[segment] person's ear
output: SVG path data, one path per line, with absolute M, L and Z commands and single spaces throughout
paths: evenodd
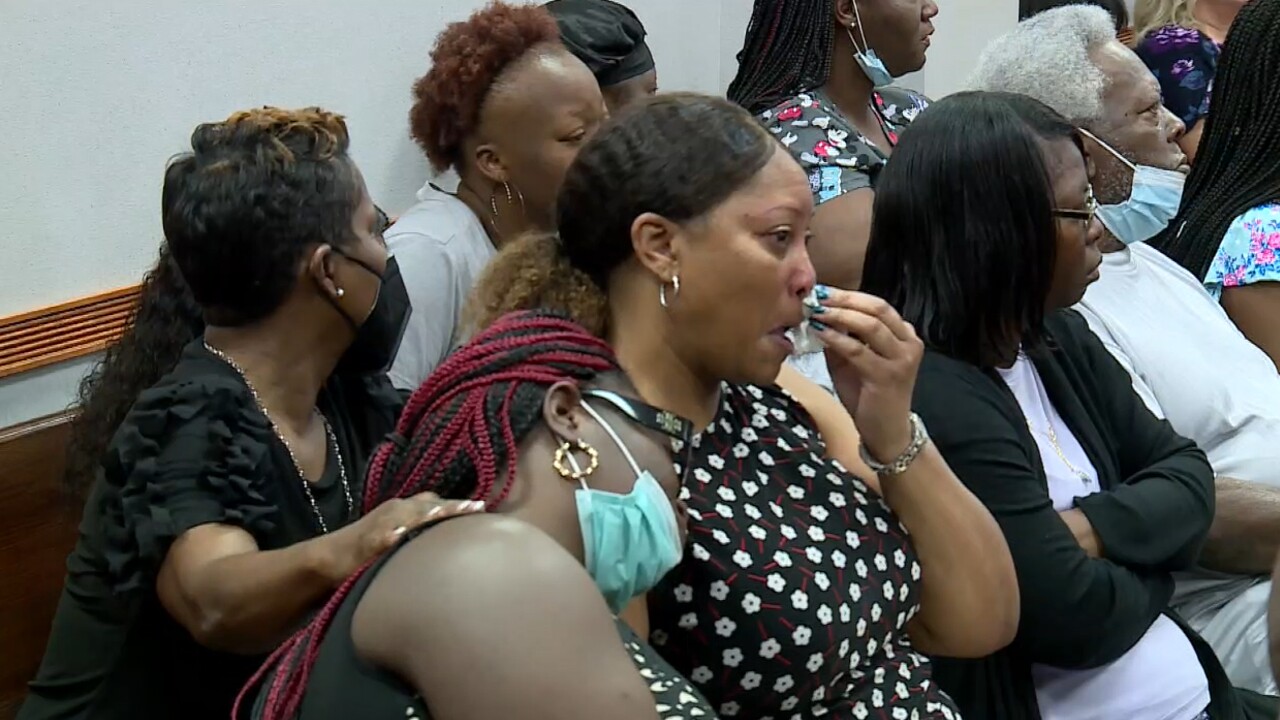
M 634 220 L 631 226 L 631 237 L 634 253 L 641 264 L 657 277 L 659 282 L 663 284 L 671 283 L 679 274 L 678 241 L 684 230 L 677 224 L 655 213 L 643 213 Z
M 510 173 L 495 143 L 482 143 L 475 147 L 474 156 L 477 169 L 494 185 L 500 185 L 509 182 Z
M 338 277 L 337 264 L 337 255 L 329 244 L 320 244 L 313 249 L 306 259 L 304 267 L 304 271 L 322 292 L 334 299 L 341 299 L 346 292 L 341 281 Z
M 834 22 L 842 28 L 849 28 L 855 24 L 856 20 L 856 14 L 853 7 L 853 0 L 836 0 L 833 4 L 833 8 Z
M 581 408 L 582 394 L 577 384 L 570 381 L 561 381 L 551 385 L 544 398 L 542 412 L 544 421 L 558 442 L 573 441 L 580 439 L 584 414 Z

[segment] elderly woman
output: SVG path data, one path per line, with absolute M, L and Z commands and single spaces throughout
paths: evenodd
M 560 29 L 561 40 L 574 55 L 584 62 L 596 77 L 609 112 L 615 113 L 635 101 L 656 94 L 658 87 L 657 74 L 652 54 L 645 41 L 646 30 L 634 12 L 625 6 L 610 0 L 551 0 L 545 6 L 555 18 Z
M 737 105 L 703 96 L 674 94 L 654 98 L 612 120 L 582 151 L 567 175 L 559 201 L 559 237 L 530 237 L 504 248 L 476 290 L 486 319 L 514 309 L 548 306 L 564 309 L 590 329 L 607 337 L 644 401 L 692 421 L 697 432 L 679 447 L 678 463 L 690 517 L 685 559 L 647 598 L 653 644 L 726 717 L 869 717 L 873 713 L 930 720 L 955 717 L 954 706 L 932 681 L 926 653 L 978 657 L 1005 645 L 1016 622 L 1016 583 L 1003 541 L 990 517 L 956 479 L 909 408 L 920 348 L 914 329 L 876 297 L 819 286 L 816 332 L 828 345 L 841 402 L 781 367 L 793 348 L 788 333 L 804 319 L 803 300 L 814 288 L 806 241 L 813 200 L 803 171 L 766 130 Z
M 1025 20 L 1051 9 L 1072 5 L 1091 4 L 1102 8 L 1110 14 L 1114 24 L 1116 38 L 1126 45 L 1132 45 L 1134 38 L 1133 29 L 1130 24 L 1130 13 L 1125 0 L 1020 0 L 1019 13 L 1019 20 Z
M 1006 93 L 961 93 L 941 101 L 906 133 L 878 194 L 867 260 L 869 289 L 885 297 L 921 331 L 927 350 L 912 406 L 930 422 L 938 447 L 961 479 L 986 505 L 1003 529 L 1017 569 L 1023 608 L 1017 638 L 1008 648 L 978 660 L 936 660 L 936 677 L 967 717 L 1001 720 L 1052 718 L 1129 718 L 1133 720 L 1195 720 L 1245 717 L 1240 700 L 1208 645 L 1169 608 L 1173 572 L 1192 565 L 1209 530 L 1214 508 L 1213 472 L 1201 450 L 1152 415 L 1131 387 L 1130 379 L 1077 314 L 1066 312 L 1098 277 L 1100 233 L 1082 137 L 1070 123 L 1036 100 Z
M 435 41 L 429 71 L 413 85 L 414 103 L 409 116 L 410 132 L 437 173 L 454 171 L 460 179 L 454 194 L 427 182 L 418 193 L 418 203 L 402 214 L 386 234 L 388 248 L 400 263 L 415 312 L 390 372 L 391 380 L 400 391 L 413 391 L 464 337 L 459 325 L 465 300 L 486 264 L 503 244 L 529 230 L 553 229 L 555 195 L 568 164 L 607 114 L 600 89 L 590 70 L 564 46 L 555 20 L 545 7 L 492 2 L 463 21 L 450 24 Z
M 1234 20 L 1246 0 L 1135 0 L 1135 29 L 1138 40 L 1136 51 L 1160 83 L 1164 104 L 1183 121 L 1189 131 L 1180 143 L 1188 156 L 1194 161 L 1204 130 L 1203 121 L 1209 110 L 1210 96 L 1214 86 L 1222 46 Z
M 138 397 L 107 449 L 88 500 L 45 658 L 19 716 L 22 720 L 228 718 L 235 694 L 268 650 L 287 637 L 349 574 L 442 507 L 431 494 L 395 501 L 359 518 L 364 466 L 375 444 L 393 427 L 400 403 L 384 377 L 410 309 L 401 280 L 380 239 L 382 226 L 358 170 L 349 157 L 347 127 L 339 116 L 317 109 L 288 112 L 267 107 L 196 128 L 189 152 L 169 164 L 161 202 L 167 251 L 207 324 L 183 351 L 172 370 Z

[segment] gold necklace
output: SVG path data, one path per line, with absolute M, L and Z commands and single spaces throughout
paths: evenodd
M 1048 438 L 1055 453 L 1069 470 L 1087 485 L 1091 485 L 1095 482 L 1093 478 L 1073 464 L 1067 457 L 1060 445 L 1055 431 L 1051 423 L 1043 434 Z M 1029 429 L 1034 435 L 1036 432 L 1036 428 L 1029 418 L 1024 417 Z
M 258 392 L 243 369 L 229 355 L 204 341 L 204 348 L 225 363 L 238 373 L 249 390 L 260 411 L 268 421 L 273 431 L 289 455 L 322 534 L 329 532 L 326 522 L 311 489 L 311 483 L 306 480 L 294 450 L 262 402 Z M 325 430 L 328 443 L 332 446 L 339 471 L 340 482 L 344 493 L 348 518 L 352 517 L 354 504 L 341 451 L 332 427 L 322 413 L 317 408 L 313 411 L 320 416 Z

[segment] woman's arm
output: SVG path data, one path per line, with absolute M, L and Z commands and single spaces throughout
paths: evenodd
M 654 697 L 626 652 L 605 602 L 581 564 L 545 534 L 516 519 L 490 515 L 441 524 L 403 548 L 386 564 L 361 599 L 354 618 L 352 636 L 360 657 L 403 678 L 421 694 L 437 720 L 487 720 L 491 718 L 521 718 L 529 720 L 657 720 Z
M 356 569 L 391 546 L 407 530 L 433 518 L 478 511 L 477 507 L 455 501 L 441 501 L 432 493 L 405 500 L 392 500 L 352 525 L 331 533 L 278 550 L 262 551 L 246 529 L 226 524 L 203 524 L 186 531 L 171 545 L 157 577 L 157 592 L 163 606 L 202 645 L 219 651 L 248 654 L 266 653 L 285 639 L 330 592 Z
M 1018 628 L 1019 606 L 1017 578 L 1003 535 L 987 510 L 958 480 L 936 449 L 927 446 L 903 474 L 878 479 L 881 493 L 909 531 L 923 569 L 921 608 L 911 627 L 913 641 L 923 652 L 958 657 L 984 657 L 1011 642 Z M 819 330 L 828 347 L 827 360 L 845 411 L 837 410 L 798 377 L 781 378 L 817 421 L 830 455 L 849 468 L 866 468 L 858 457 L 858 442 L 864 443 L 873 457 L 888 463 L 909 445 L 911 393 L 923 348 L 914 331 L 883 301 L 868 295 L 826 289 L 825 311 L 817 316 L 833 329 Z M 850 427 L 851 414 L 857 430 Z
M 1091 399 L 1104 414 L 1106 426 L 1098 428 L 1115 445 L 1121 476 L 1119 485 L 1078 499 L 1075 504 L 1089 521 L 1105 556 L 1127 566 L 1171 571 L 1183 569 L 1195 563 L 1214 519 L 1214 472 L 1203 452 L 1191 441 L 1177 434 L 1167 422 L 1156 418 L 1132 387 L 1131 375 L 1115 360 L 1078 314 L 1069 312 L 1051 320 L 1051 329 L 1063 350 L 1083 360 Z
M 1001 412 L 993 396 L 999 389 L 974 386 L 968 379 L 934 365 L 923 369 L 916 391 L 916 410 L 927 421 L 937 447 L 955 472 L 993 514 L 1009 543 L 1021 593 L 1021 616 L 1017 644 L 1030 661 L 1066 668 L 1094 668 L 1119 658 L 1138 641 L 1167 606 L 1174 586 L 1168 573 L 1128 569 L 1109 560 L 1090 558 L 1054 507 L 1045 484 L 1030 459 L 1036 449 L 1024 447 L 1016 428 Z
M 1280 282 L 1273 281 L 1223 288 L 1221 302 L 1224 309 L 1240 331 L 1252 342 L 1266 353 L 1280 370 L 1280 311 Z
M 809 252 L 819 282 L 835 287 L 856 288 L 861 285 L 863 263 L 869 238 L 874 193 L 869 186 L 852 190 L 818 205 L 814 213 L 810 228 L 813 234 L 809 246 Z M 850 169 L 841 171 L 845 173 L 854 173 Z

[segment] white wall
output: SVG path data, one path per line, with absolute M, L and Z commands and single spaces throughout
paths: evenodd
M 0 18 L 0 220 L 4 252 L 0 267 L 0 317 L 136 282 L 153 261 L 160 238 L 158 199 L 164 161 L 185 148 L 193 126 L 253 105 L 319 105 L 347 114 L 353 137 L 353 152 L 376 200 L 391 212 L 406 208 L 426 175 L 426 164 L 405 129 L 412 80 L 426 71 L 429 48 L 443 26 L 483 5 L 483 0 L 380 0 L 376 5 L 339 0 L 225 0 L 201 3 L 166 0 L 3 0 Z M 722 93 L 736 70 L 736 56 L 750 14 L 751 0 L 629 0 L 649 30 L 663 88 Z M 944 0 L 926 71 L 903 82 L 936 97 L 956 89 L 969 57 L 1016 16 L 1016 0 L 962 0 Z M 0 381 L 0 427 L 63 409 L 89 362 L 85 359 Z

